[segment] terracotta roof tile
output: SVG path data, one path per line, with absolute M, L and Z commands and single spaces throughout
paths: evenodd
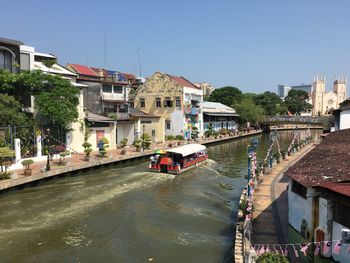
M 175 81 L 179 84 L 185 87 L 195 88 L 196 89 L 201 89 L 198 87 L 188 80 L 181 76 L 175 76 L 167 74 L 166 75 Z
M 350 129 L 342 130 L 341 131 L 333 132 L 326 136 L 323 141 L 300 160 L 286 171 L 285 174 L 307 187 L 319 186 L 326 185 L 330 183 L 337 183 L 350 181 Z
M 89 67 L 87 66 L 76 64 L 70 64 L 77 73 L 80 74 L 84 75 L 97 77 L 96 73 Z

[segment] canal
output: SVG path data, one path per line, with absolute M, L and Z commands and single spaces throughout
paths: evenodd
M 0 199 L 0 262 L 162 262 L 170 263 L 175 262 L 232 262 L 232 246 L 238 199 L 246 181 L 245 177 L 247 168 L 247 146 L 251 138 L 243 138 L 208 147 L 210 161 L 205 166 L 191 170 L 179 176 L 147 172 L 147 161 L 141 161 L 89 171 L 79 175 L 56 178 L 36 186 L 1 194 Z M 259 135 L 258 160 L 263 159 L 269 144 L 268 135 Z M 291 130 L 277 133 L 282 148 L 286 148 L 293 136 Z

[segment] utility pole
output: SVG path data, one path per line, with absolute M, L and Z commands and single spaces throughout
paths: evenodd
M 136 50 L 138 58 L 139 66 L 139 74 L 141 78 L 142 76 L 141 61 L 140 50 L 142 49 L 138 48 Z

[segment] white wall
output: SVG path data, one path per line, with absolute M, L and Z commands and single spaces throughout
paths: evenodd
M 117 131 L 117 144 L 120 144 L 120 141 L 126 138 L 128 139 L 128 143 L 126 144 L 131 145 L 134 141 L 134 123 L 117 123 L 117 127 L 116 125 Z
M 171 129 L 169 130 L 166 129 L 166 124 L 165 127 L 165 134 L 168 135 L 179 135 L 183 133 L 184 125 L 184 115 L 182 111 L 183 110 L 175 110 L 170 114 L 171 122 Z
M 350 109 L 346 109 L 348 110 L 342 110 L 340 113 L 340 125 L 339 129 L 341 130 L 350 128 Z
M 289 181 L 288 194 L 288 201 L 289 211 L 288 218 L 289 224 L 299 232 L 301 228 L 302 220 L 305 219 L 307 223 L 307 227 L 311 230 L 312 224 L 312 198 L 309 198 L 305 199 L 293 192 L 292 191 L 292 180 L 290 177 Z M 314 192 L 314 190 L 310 188 L 307 188 L 307 194 L 310 194 Z
M 341 250 L 339 255 L 332 253 L 333 258 L 338 262 L 342 263 L 346 263 L 350 262 L 350 253 L 347 252 L 350 245 L 349 243 L 343 243 L 341 247 Z M 332 240 L 341 240 L 341 230 L 344 229 L 349 229 L 344 226 L 334 221 L 333 221 Z

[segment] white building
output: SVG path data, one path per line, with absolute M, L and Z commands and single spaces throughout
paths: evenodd
M 237 119 L 238 115 L 234 109 L 225 105 L 221 103 L 215 102 L 211 102 L 203 101 L 202 106 L 202 110 L 204 126 L 204 131 L 207 131 L 211 125 L 213 130 L 218 131 L 221 129 L 234 130 L 238 129 Z
M 347 252 L 350 245 L 350 240 L 342 240 L 341 249 L 339 253 L 334 248 L 337 242 L 343 239 L 342 235 L 344 231 L 350 231 L 350 164 L 349 160 L 350 138 L 350 129 L 330 133 L 322 142 L 295 164 L 288 169 L 285 173 L 289 178 L 288 197 L 288 220 L 290 227 L 290 233 L 297 233 L 292 235 L 294 239 L 293 243 L 331 241 L 331 248 L 329 252 L 321 251 L 322 256 L 326 257 L 341 263 L 350 262 L 350 253 Z M 313 253 L 310 249 L 309 259 L 314 257 Z M 320 262 L 315 259 L 311 262 Z
M 278 95 L 283 101 L 288 94 L 290 90 L 294 89 L 298 90 L 302 90 L 308 93 L 311 98 L 312 89 L 312 85 L 304 84 L 292 86 L 286 85 L 279 84 L 281 85 L 278 85 Z

